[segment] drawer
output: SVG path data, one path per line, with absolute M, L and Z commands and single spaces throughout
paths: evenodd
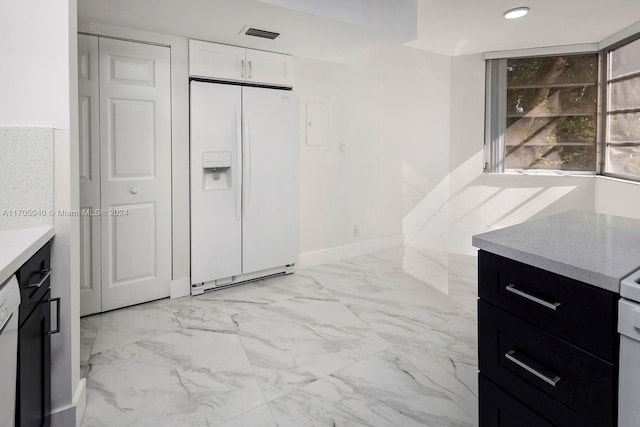
M 46 244 L 21 267 L 16 274 L 17 279 L 20 287 L 21 297 L 20 313 L 19 317 L 21 326 L 29 315 L 36 307 L 38 303 L 46 293 L 50 287 L 50 280 L 49 276 L 50 268 L 50 260 L 51 242 Z
M 502 427 L 507 426 L 530 427 L 554 427 L 551 423 L 519 401 L 494 384 L 481 374 L 479 374 L 479 423 L 480 427 Z
M 616 412 L 617 382 L 617 366 L 581 350 L 575 346 L 486 303 L 479 301 L 479 371 L 528 406 L 558 426 L 613 426 Z
M 616 327 L 618 295 L 563 276 L 486 252 L 480 250 L 478 264 L 479 288 L 478 292 L 481 299 L 490 303 L 554 334 L 600 357 L 612 362 L 617 361 L 619 339 L 615 333 Z

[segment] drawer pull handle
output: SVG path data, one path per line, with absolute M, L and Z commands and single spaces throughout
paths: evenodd
M 60 333 L 61 329 L 60 328 L 60 318 L 61 308 L 60 310 L 61 303 L 61 299 L 62 298 L 58 297 L 56 298 L 52 298 L 46 301 L 47 304 L 56 303 L 56 329 L 55 329 L 46 333 L 49 335 L 53 335 L 59 333 Z
M 51 274 L 51 269 L 46 269 L 48 270 L 43 270 L 39 273 L 44 274 L 44 276 L 39 282 L 34 284 L 30 284 L 25 287 L 27 289 L 39 289 L 50 276 Z
M 504 354 L 506 358 L 518 366 L 554 387 L 562 378 L 556 375 L 552 377 L 546 375 L 540 372 L 536 369 L 530 366 L 522 360 L 518 359 L 514 350 L 511 350 Z
M 555 311 L 562 304 L 558 302 L 551 303 L 535 296 L 531 295 L 516 288 L 514 284 L 510 284 L 505 287 L 506 291 L 513 293 L 531 301 L 550 309 Z

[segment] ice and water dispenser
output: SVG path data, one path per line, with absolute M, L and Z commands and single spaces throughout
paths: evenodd
M 205 191 L 214 190 L 226 190 L 231 188 L 231 152 L 203 152 L 202 155 L 203 181 L 203 188 Z

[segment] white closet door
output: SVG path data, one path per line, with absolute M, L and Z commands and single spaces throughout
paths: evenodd
M 244 154 L 243 205 L 243 274 L 295 263 L 298 249 L 298 190 L 297 181 L 298 143 L 297 100 L 294 92 L 289 91 L 247 87 L 243 87 Z
M 102 307 L 104 311 L 166 297 L 170 294 L 171 264 L 171 159 L 170 48 L 102 38 L 99 42 L 100 61 L 101 207 L 107 214 L 101 218 L 102 273 Z
M 83 214 L 80 218 L 80 282 L 81 316 L 97 313 L 101 311 L 100 226 L 100 217 L 88 214 L 100 208 L 100 188 L 99 101 L 98 38 L 94 36 L 78 35 L 78 75 L 79 113 L 80 207 Z

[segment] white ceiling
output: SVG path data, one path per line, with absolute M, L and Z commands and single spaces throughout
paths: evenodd
M 368 55 L 373 51 L 392 45 L 399 45 L 415 38 L 416 30 L 415 22 L 405 31 L 392 27 L 387 31 L 381 30 L 380 25 L 363 14 L 359 23 L 369 23 L 373 25 L 354 25 L 353 10 L 342 13 L 314 14 L 273 4 L 265 0 L 78 0 L 79 30 L 86 30 L 89 23 L 99 23 L 149 31 L 291 54 L 298 56 L 346 63 Z M 266 40 L 239 34 L 246 25 L 284 33 L 275 40 Z M 413 3 L 413 17 L 417 8 L 414 0 L 401 0 L 404 5 Z M 350 3 L 359 2 L 363 4 L 374 0 L 350 0 Z M 412 18 L 405 13 L 395 18 L 402 19 Z M 379 3 L 398 0 L 375 0 Z M 334 6 L 339 5 L 340 1 L 330 1 Z M 385 8 L 379 8 L 378 14 L 385 12 Z
M 415 36 L 416 25 L 401 32 L 400 19 L 407 20 L 407 12 L 412 6 L 412 0 L 403 0 L 402 14 L 389 15 L 389 25 L 359 25 L 334 17 L 347 16 L 353 17 L 355 3 L 375 5 L 382 11 L 381 3 L 401 0 L 348 0 L 344 13 L 327 13 L 311 3 L 319 0 L 78 0 L 79 29 L 84 29 L 92 22 L 119 26 L 293 54 L 299 56 L 342 62 L 349 62 L 391 45 L 403 45 L 443 54 L 454 55 L 502 50 L 598 42 L 640 20 L 640 0 L 417 0 L 417 40 Z M 257 39 L 239 34 L 245 24 L 283 32 L 281 37 L 273 41 Z M 523 19 L 508 21 L 501 16 L 504 10 L 523 5 L 531 7 L 531 13 Z M 339 1 L 324 2 L 334 8 L 342 7 Z M 363 21 L 371 11 L 361 8 Z M 296 2 L 304 3 L 306 7 L 294 7 Z M 302 12 L 316 9 L 316 13 Z
M 454 55 L 536 47 L 541 47 L 598 42 L 640 20 L 640 0 L 418 0 L 418 39 L 405 45 L 448 55 Z M 524 18 L 513 20 L 505 20 L 502 15 L 504 11 L 520 6 L 530 6 L 530 13 Z

